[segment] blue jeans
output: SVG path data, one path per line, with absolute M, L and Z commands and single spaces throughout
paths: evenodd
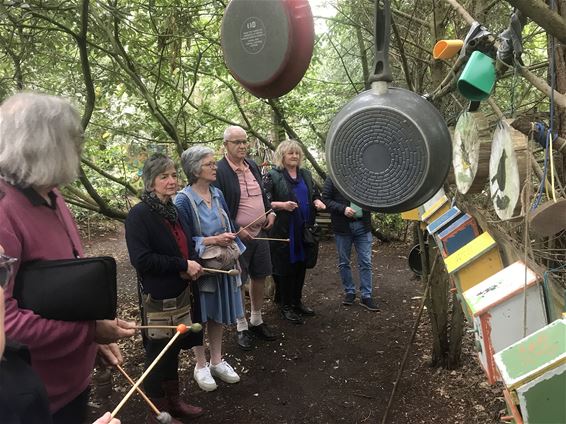
M 344 290 L 346 294 L 356 294 L 356 287 L 353 278 L 350 263 L 352 244 L 355 246 L 358 260 L 358 268 L 360 279 L 360 290 L 362 298 L 372 297 L 372 234 L 364 228 L 362 221 L 355 221 L 350 224 L 351 235 L 334 234 L 339 258 L 339 269 Z

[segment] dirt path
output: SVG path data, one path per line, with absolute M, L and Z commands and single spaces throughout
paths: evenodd
M 193 366 L 188 353 L 183 354 L 181 370 L 186 398 L 207 409 L 207 414 L 196 421 L 200 424 L 219 423 L 380 423 L 409 337 L 420 301 L 420 283 L 408 269 L 406 258 L 408 246 L 392 244 L 374 246 L 374 279 L 377 283 L 377 295 L 382 311 L 377 313 L 368 312 L 358 304 L 345 308 L 340 302 L 342 297 L 333 241 L 322 243 L 318 267 L 307 274 L 304 302 L 314 307 L 318 315 L 307 320 L 306 325 L 298 326 L 282 321 L 271 301 L 266 302 L 265 320 L 274 327 L 280 338 L 274 342 L 261 342 L 250 352 L 240 352 L 233 339 L 233 328 L 227 331 L 225 337 L 225 357 L 241 375 L 241 382 L 234 385 L 219 383 L 218 391 L 203 393 L 192 379 Z M 471 349 L 471 340 L 467 339 L 464 348 L 464 367 L 456 371 L 430 369 L 430 327 L 425 313 L 388 421 L 395 424 L 412 423 L 497 423 L 499 415 L 504 406 L 500 388 L 488 386 Z M 128 262 L 123 235 L 108 235 L 86 246 L 90 254 L 111 254 L 117 258 L 119 267 L 119 295 L 120 315 L 130 319 L 138 319 L 134 272 Z M 143 371 L 143 357 L 141 341 L 141 337 L 123 342 L 125 368 L 136 379 Z M 91 404 L 93 417 L 113 408 L 129 388 L 121 376 L 114 373 L 114 392 L 110 399 L 102 400 L 93 395 Z M 119 416 L 124 424 L 142 423 L 145 412 L 145 406 L 136 395 Z

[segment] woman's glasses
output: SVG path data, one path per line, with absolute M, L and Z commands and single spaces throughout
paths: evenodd
M 0 287 L 5 287 L 5 286 L 12 276 L 13 270 L 13 264 L 19 259 L 0 254 Z
M 207 167 L 212 169 L 217 168 L 217 163 L 216 161 L 212 161 L 207 163 L 202 164 L 203 167 Z

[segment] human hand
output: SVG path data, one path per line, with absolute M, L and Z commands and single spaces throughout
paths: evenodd
M 286 201 L 288 202 L 283 202 L 282 207 L 285 210 L 291 212 L 295 210 L 298 206 L 298 205 L 296 202 L 292 201 Z
M 315 199 L 313 203 L 316 209 L 319 210 L 324 210 L 326 209 L 326 205 L 320 200 L 319 199 Z
M 215 243 L 213 244 L 216 244 L 220 246 L 227 246 L 231 244 L 235 239 L 236 235 L 233 233 L 226 232 L 215 236 Z
M 346 207 L 344 211 L 344 215 L 349 218 L 353 218 L 354 217 L 356 212 L 355 211 L 354 209 L 350 207 Z
M 112 418 L 112 417 L 110 412 L 106 412 L 103 416 L 96 420 L 93 424 L 121 424 L 120 420 L 116 418 Z
M 270 212 L 267 216 L 267 219 L 263 227 L 266 230 L 268 230 L 272 228 L 274 224 L 276 218 L 275 214 L 271 213 Z
M 98 353 L 100 358 L 104 364 L 114 365 L 123 364 L 123 358 L 119 347 L 115 342 L 110 344 L 98 344 Z
M 247 230 L 243 229 L 241 229 L 238 234 L 239 238 L 243 240 L 248 241 L 253 239 L 252 237 Z
M 119 338 L 130 337 L 135 334 L 134 323 L 125 321 L 120 319 L 114 320 L 97 320 L 95 327 L 95 342 L 103 345 L 116 342 Z
M 203 271 L 201 264 L 195 261 L 189 260 L 187 262 L 188 266 L 186 274 L 188 275 L 190 279 L 195 280 L 199 278 L 202 275 Z

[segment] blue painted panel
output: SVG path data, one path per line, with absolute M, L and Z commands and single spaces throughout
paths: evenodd
M 463 216 L 453 223 L 439 234 L 438 233 L 439 245 L 444 257 L 445 257 L 457 251 L 479 235 L 479 231 L 474 219 L 468 214 L 464 214 Z
M 452 208 L 438 218 L 429 225 L 428 225 L 427 229 L 430 234 L 436 233 L 440 231 L 448 226 L 460 217 L 462 216 L 462 212 L 456 207 L 452 207 Z

